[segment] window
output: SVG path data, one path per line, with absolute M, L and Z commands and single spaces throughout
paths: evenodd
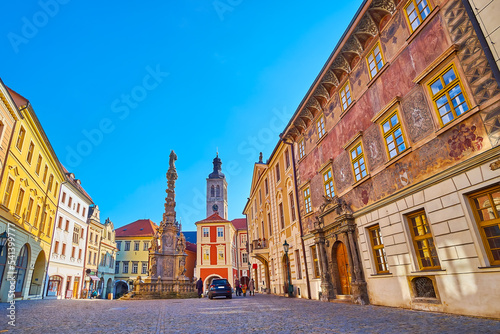
M 301 278 L 302 280 L 302 271 L 301 266 L 300 255 L 299 250 L 295 250 L 296 269 L 296 279 L 300 280 Z
M 25 136 L 26 131 L 25 131 L 24 127 L 21 126 L 16 144 L 16 147 L 20 150 L 22 150 L 22 148 Z
M 262 204 L 262 192 L 260 188 L 259 190 L 259 202 L 261 206 Z
M 51 216 L 50 215 L 49 220 L 47 232 L 47 236 L 49 236 L 50 237 L 52 229 L 52 227 L 53 217 Z
M 325 194 L 328 197 L 333 198 L 335 195 L 334 187 L 333 182 L 333 177 L 332 170 L 330 167 L 323 175 L 324 186 Z
M 66 220 L 65 229 L 65 231 L 69 232 L 69 222 L 70 224 L 69 220 Z
M 63 204 L 65 202 L 66 198 L 66 194 L 64 191 L 62 195 L 62 200 L 61 200 Z
M 289 195 L 290 208 L 291 214 L 292 222 L 296 220 L 295 203 L 293 193 L 292 191 Z
M 115 264 L 115 274 L 119 274 L 120 262 L 121 261 L 116 261 Z
M 304 191 L 304 195 L 305 213 L 307 214 L 311 212 L 312 212 L 311 204 L 310 189 L 308 186 Z
M 224 260 L 224 250 L 220 249 L 219 251 L 218 249 L 218 260 Z
M 128 273 L 129 265 L 129 263 L 127 262 L 123 262 L 123 273 Z
M 43 178 L 42 180 L 45 185 L 47 177 L 48 171 L 48 167 L 49 166 L 45 165 L 44 170 Z
M 68 207 L 71 208 L 72 202 L 72 197 L 69 197 L 68 203 Z
M 72 252 L 71 257 L 74 258 L 75 258 L 76 250 L 76 248 L 74 247 L 72 247 Z
M 130 241 L 126 241 L 125 243 L 125 247 L 124 251 L 130 251 L 130 243 L 131 243 Z
M 122 250 L 121 249 L 121 241 L 117 241 L 116 244 L 118 251 Z
M 93 264 L 96 265 L 96 257 L 97 253 L 92 254 L 94 255 L 93 258 Z
M 134 243 L 134 251 L 139 251 L 140 242 L 136 241 Z
M 142 265 L 142 270 L 141 274 L 147 274 L 148 272 L 148 264 L 145 262 L 143 262 Z
M 280 172 L 279 161 L 276 165 L 275 169 L 276 171 L 276 177 L 278 183 L 280 180 Z
M 209 261 L 210 259 L 210 251 L 207 247 L 205 250 L 204 248 L 203 255 L 203 260 L 205 261 Z
M 247 262 L 248 264 L 248 254 L 246 253 L 242 253 L 242 263 L 246 264 Z
M 311 253 L 313 265 L 313 278 L 320 278 L 320 274 L 318 258 L 317 254 L 316 245 L 312 245 L 314 246 L 311 246 Z
M 384 62 L 379 42 L 377 42 L 374 48 L 371 50 L 366 59 L 367 61 L 370 74 L 370 78 L 373 78 L 379 71 L 383 66 Z
M 271 236 L 273 232 L 272 231 L 272 224 L 271 217 L 271 213 L 268 213 L 268 218 L 269 230 L 270 236 Z M 245 238 L 246 240 L 246 235 Z
M 61 255 L 65 256 L 66 246 L 65 242 L 64 244 L 63 242 L 62 247 Z
M 34 221 L 33 226 L 36 228 L 38 224 L 38 220 L 41 208 L 38 204 L 35 212 L 35 217 Z
M 86 215 L 86 209 L 87 208 L 83 207 L 82 212 L 82 217 L 85 217 Z
M 391 159 L 406 149 L 406 145 L 401 126 L 397 111 L 392 114 L 386 119 L 381 123 L 385 142 L 389 157 Z
M 58 187 L 59 185 L 57 181 L 55 183 L 54 191 L 54 195 L 57 196 Z
M 144 251 L 148 251 L 149 249 L 149 243 L 148 241 L 144 241 L 143 244 L 143 249 Z
M 440 123 L 443 126 L 450 122 L 470 109 L 459 77 L 458 78 L 455 66 L 453 64 L 448 67 L 428 84 L 432 98 L 435 110 L 438 112 Z
M 56 254 L 58 254 L 59 246 L 59 241 L 55 241 L 54 252 Z
M 7 207 L 8 207 L 10 200 L 14 183 L 14 180 L 13 180 L 9 177 L 5 191 L 3 201 L 3 205 Z
M 242 234 L 241 237 L 241 243 L 242 245 L 246 245 L 247 241 L 247 234 Z
M 95 239 L 95 244 L 98 244 L 99 238 L 99 236 L 96 232 Z
M 138 262 L 133 262 L 132 265 L 132 274 L 137 274 L 138 272 Z
M 409 225 L 415 251 L 417 255 L 420 270 L 439 269 L 440 265 L 433 239 L 426 216 L 424 211 L 420 211 L 408 216 Z
M 472 195 L 470 197 L 471 206 L 474 212 L 475 221 L 478 225 L 481 236 L 491 265 L 500 265 L 500 187 L 496 186 Z
M 77 206 L 77 210 L 76 210 L 79 215 L 80 209 L 80 203 L 78 203 Z
M 207 227 L 203 227 L 203 236 L 204 238 L 208 238 L 209 236 L 209 228 Z
M 60 229 L 62 229 L 62 223 L 63 219 L 62 216 L 59 216 L 58 223 L 57 227 Z
M 79 243 L 80 235 L 80 228 L 78 226 L 74 226 L 73 239 L 73 243 L 77 244 Z
M 21 190 L 20 188 L 17 201 L 15 211 L 15 213 L 18 217 L 20 214 L 22 205 L 24 197 L 25 192 L 22 188 Z
M 269 188 L 268 181 L 267 177 L 264 181 L 265 189 L 265 191 L 266 197 L 269 193 Z
M 368 229 L 370 239 L 377 273 L 387 273 L 389 272 L 387 263 L 387 259 L 386 255 L 379 225 L 378 224 Z
M 305 144 L 304 139 L 301 139 L 298 145 L 298 151 L 299 159 L 302 159 L 304 157 L 305 153 Z
M 325 125 L 324 116 L 322 115 L 317 121 L 316 123 L 318 132 L 318 138 L 320 138 L 324 136 L 325 134 Z
M 30 196 L 26 212 L 25 213 L 25 221 L 29 223 L 31 219 L 31 214 L 34 201 Z
M 220 197 L 221 196 L 220 187 L 218 184 L 216 187 L 216 197 Z
M 349 81 L 347 81 L 344 86 L 340 89 L 340 95 L 343 111 L 344 111 L 351 105 L 352 101 L 352 99 L 350 90 Z
M 429 14 L 431 10 L 431 8 L 427 1 L 428 0 L 411 0 L 405 7 L 406 15 L 411 28 L 412 32 L 422 23 Z
M 91 264 L 92 253 L 89 249 L 88 263 L 89 264 Z
M 285 221 L 284 216 L 283 203 L 281 203 L 283 202 L 279 203 L 279 211 L 280 223 L 281 229 L 284 229 L 285 227 Z
M 224 236 L 224 228 L 222 227 L 217 227 L 217 237 L 219 238 L 223 238 Z
M 48 192 L 51 192 L 52 191 L 53 179 L 54 178 L 52 174 L 49 177 L 48 188 Z
M 366 168 L 363 151 L 361 142 L 360 142 L 350 151 L 351 157 L 351 161 L 353 168 L 356 182 L 357 181 L 358 181 L 365 177 L 367 174 Z
M 215 188 L 213 184 L 211 187 L 211 197 L 215 197 Z
M 84 229 L 82 228 L 79 230 L 81 231 L 80 238 L 82 238 L 83 240 L 84 236 Z
M 34 151 L 34 145 L 32 141 L 29 146 L 29 147 L 26 160 L 27 160 L 27 162 L 31 165 L 32 160 Z
M 79 249 L 78 254 L 78 260 L 81 260 L 82 253 L 82 249 Z
M 42 161 L 42 156 L 39 154 L 37 161 L 36 167 L 35 170 L 36 174 L 39 175 Z
M 42 213 L 42 215 L 40 221 L 40 228 L 39 228 L 42 233 L 44 232 L 46 219 L 47 213 L 45 210 Z
M 286 148 L 284 153 L 285 157 L 286 168 L 287 170 L 290 166 L 290 156 L 288 148 L 287 150 Z

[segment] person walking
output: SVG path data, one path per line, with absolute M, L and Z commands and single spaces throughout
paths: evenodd
M 200 279 L 196 282 L 196 286 L 198 293 L 198 297 L 200 298 L 202 297 L 203 289 L 203 282 L 201 278 L 198 278 Z
M 241 295 L 240 288 L 241 290 L 240 283 L 240 282 L 237 278 L 235 281 L 235 292 L 236 296 L 240 296 Z
M 254 279 L 252 278 L 249 283 L 248 288 L 250 297 L 253 294 L 255 297 L 255 291 L 254 293 L 255 288 Z

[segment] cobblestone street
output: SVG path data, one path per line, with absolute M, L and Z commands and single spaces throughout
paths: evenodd
M 254 297 L 233 297 L 233 299 L 205 299 L 123 301 L 95 300 L 52 300 L 22 301 L 16 303 L 16 328 L 7 324 L 6 303 L 0 304 L 2 311 L 0 330 L 6 330 L 10 333 L 214 333 L 218 332 L 229 333 L 257 332 L 262 333 L 446 333 L 500 333 L 500 321 L 460 316 L 406 310 L 374 306 L 362 306 L 340 303 L 329 303 L 264 295 L 258 295 Z

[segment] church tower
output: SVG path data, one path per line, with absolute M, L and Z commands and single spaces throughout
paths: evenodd
M 227 199 L 227 183 L 224 175 L 221 171 L 221 167 L 222 163 L 220 159 L 217 154 L 213 161 L 213 171 L 207 179 L 207 217 L 211 216 L 213 213 L 217 212 L 219 216 L 224 219 L 228 219 L 227 206 L 228 208 Z

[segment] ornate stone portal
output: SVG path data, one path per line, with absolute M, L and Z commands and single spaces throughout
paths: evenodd
M 142 282 L 138 278 L 138 284 L 135 285 L 135 293 L 134 298 L 172 298 L 193 297 L 197 296 L 195 292 L 195 283 L 192 282 L 184 275 L 186 271 L 186 240 L 181 230 L 181 224 L 176 220 L 175 183 L 178 177 L 175 166 L 177 156 L 172 149 L 170 155 L 169 168 L 167 172 L 167 181 L 168 187 L 166 191 L 167 195 L 165 199 L 165 210 L 162 221 L 156 233 L 151 242 L 151 247 L 149 251 L 149 276 Z

